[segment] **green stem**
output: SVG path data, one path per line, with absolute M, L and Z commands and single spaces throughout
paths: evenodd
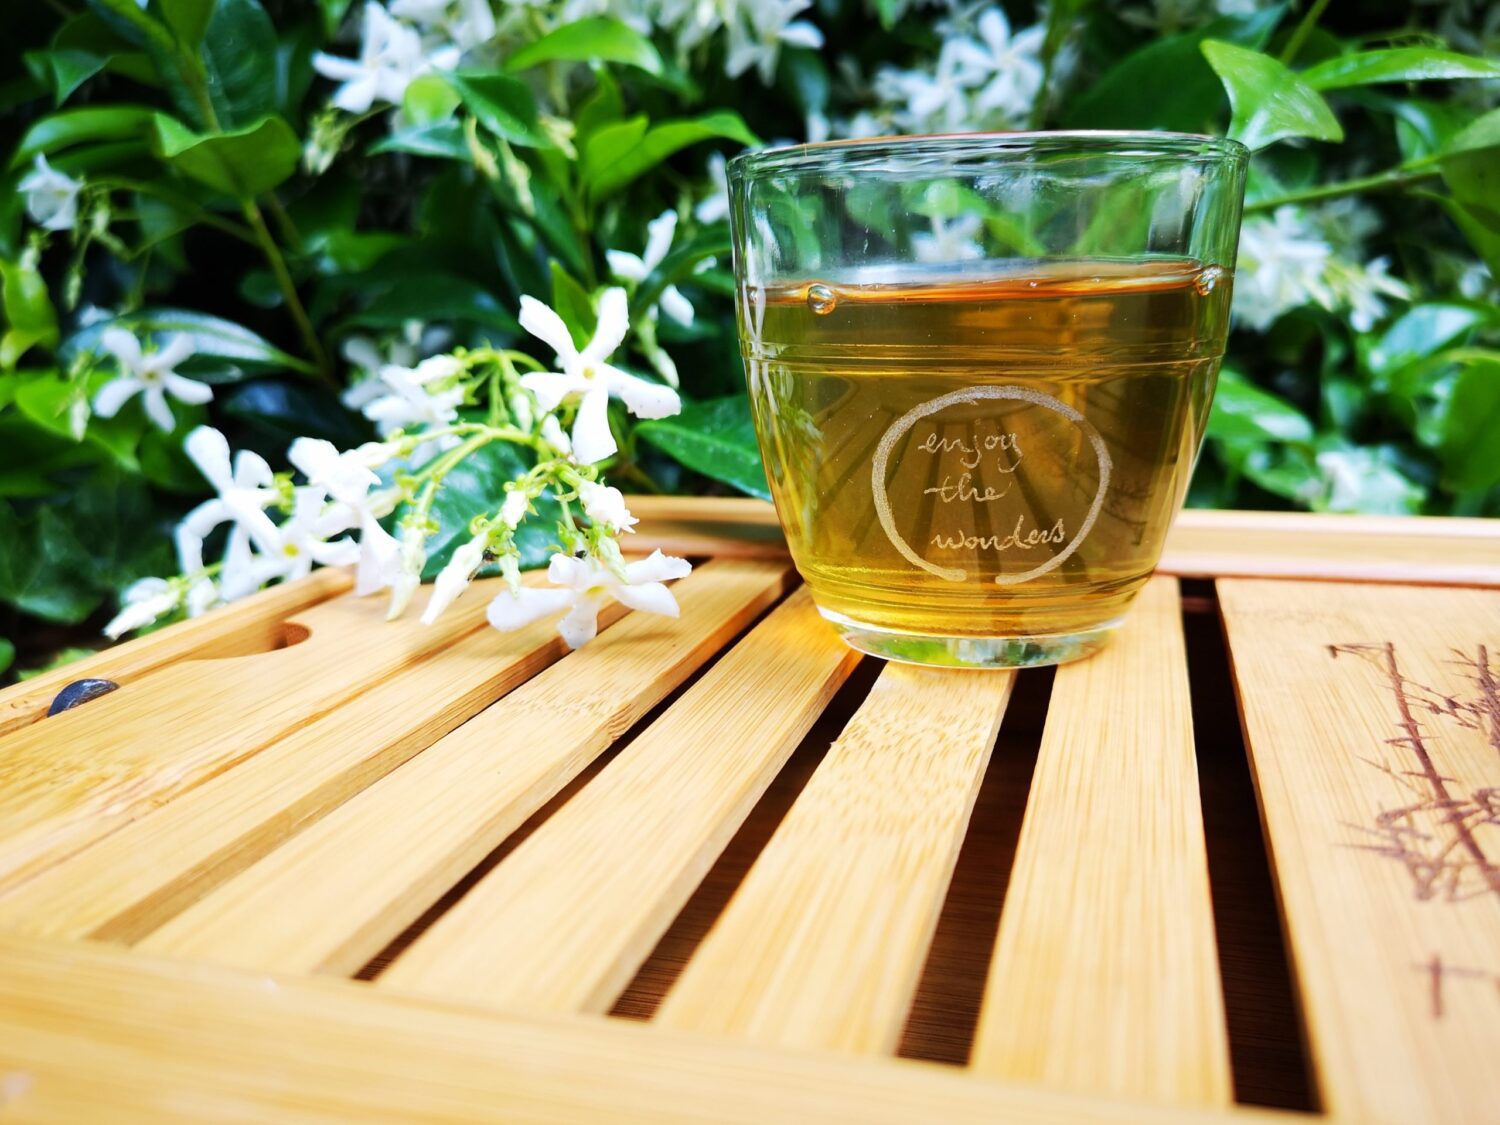
M 1299 22 L 1282 50 L 1279 59 L 1284 65 L 1289 65 L 1295 60 L 1308 37 L 1315 28 L 1321 16 L 1332 0 L 1315 0 Z
M 302 236 L 289 214 L 274 193 L 264 196 L 267 207 L 283 238 L 288 244 L 300 251 L 302 244 Z
M 1410 165 L 1367 176 L 1292 192 L 1246 204 L 1245 211 L 1246 215 L 1273 211 L 1280 206 L 1321 201 L 1372 191 L 1388 190 L 1402 187 L 1441 175 L 1441 169 L 1435 166 L 1437 158 L 1430 158 L 1421 165 Z
M 271 269 L 289 311 L 306 348 L 317 369 L 319 377 L 333 386 L 337 385 L 331 374 L 327 357 L 298 294 L 285 260 L 266 225 L 263 214 L 253 199 L 243 200 L 243 210 L 249 226 Z
M 156 197 L 191 214 L 194 221 L 214 228 L 250 245 L 259 246 L 257 238 L 250 229 L 205 209 L 186 197 L 152 184 L 121 177 L 96 177 L 90 180 L 90 186 L 98 186 L 107 189 L 133 192 Z
M 195 51 L 184 48 L 163 24 L 149 15 L 133 0 L 100 0 L 100 4 L 120 19 L 133 25 L 164 54 L 175 59 L 182 79 L 197 106 L 204 128 L 210 132 L 220 132 L 220 127 L 208 88 L 208 77 L 202 61 Z

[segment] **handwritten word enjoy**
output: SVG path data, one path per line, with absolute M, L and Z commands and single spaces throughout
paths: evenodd
M 1018 467 L 1023 455 L 1018 443 L 1018 435 L 1014 433 L 992 434 L 981 436 L 976 432 L 969 441 L 961 437 L 941 437 L 933 430 L 917 448 L 927 453 L 960 453 L 960 464 L 967 469 L 977 468 L 987 453 L 1014 453 L 1014 460 L 1008 464 L 1001 458 L 997 458 L 997 467 L 1004 473 L 1014 473 Z

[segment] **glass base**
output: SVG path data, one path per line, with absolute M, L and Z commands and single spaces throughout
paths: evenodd
M 976 669 L 1024 668 L 1060 664 L 1085 658 L 1100 650 L 1124 619 L 1117 618 L 1092 629 L 1073 633 L 1007 637 L 955 637 L 898 632 L 866 624 L 819 607 L 820 614 L 835 626 L 844 641 L 855 649 L 883 659 L 918 665 Z

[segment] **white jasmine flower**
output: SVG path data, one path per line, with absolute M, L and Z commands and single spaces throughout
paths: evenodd
M 371 513 L 365 512 L 362 516 L 360 525 L 359 554 L 357 565 L 354 592 L 356 596 L 367 596 L 394 586 L 400 576 L 400 561 L 401 549 L 399 541 L 387 531 Z
M 975 238 L 983 228 L 983 221 L 979 215 L 967 215 L 947 221 L 937 217 L 930 218 L 931 234 L 916 234 L 912 236 L 912 252 L 917 261 L 927 263 L 949 263 L 983 258 L 985 253 Z
M 207 576 L 203 576 L 191 582 L 185 596 L 185 606 L 187 614 L 190 618 L 199 616 L 221 603 L 220 589 L 213 579 Z
M 433 390 L 430 386 L 446 368 L 438 366 L 426 366 L 433 362 L 427 359 L 413 369 L 389 365 L 381 369 L 379 378 L 385 389 L 385 394 L 367 403 L 363 409 L 364 415 L 375 423 L 382 436 L 417 426 L 442 426 L 456 419 L 464 394 L 462 386 L 454 386 L 445 390 Z M 414 453 L 413 460 L 421 460 Z
M 613 534 L 632 531 L 633 527 L 639 521 L 629 511 L 622 493 L 616 488 L 596 482 L 581 481 L 577 489 L 586 515 L 596 524 L 603 527 Z
M 353 506 L 362 505 L 370 489 L 379 484 L 379 478 L 371 466 L 383 462 L 386 448 L 379 443 L 367 443 L 354 450 L 341 452 L 331 441 L 299 436 L 288 449 L 288 461 L 305 476 L 309 485 L 322 488 L 336 501 Z
M 1349 305 L 1349 322 L 1358 332 L 1368 332 L 1386 315 L 1387 307 L 1383 297 L 1410 300 L 1413 293 L 1407 284 L 1389 274 L 1389 258 L 1381 257 L 1371 261 L 1365 266 L 1337 264 L 1330 272 L 1330 279 L 1336 292 Z
M 393 0 L 388 11 L 394 16 L 410 21 L 426 32 L 445 38 L 463 51 L 469 51 L 490 41 L 496 35 L 496 20 L 487 0 L 459 0 L 455 3 L 450 0 Z
M 77 199 L 84 183 L 51 168 L 44 155 L 38 154 L 35 159 L 33 169 L 16 185 L 25 198 L 25 209 L 31 219 L 46 230 L 59 231 L 73 229 L 77 220 Z
M 397 20 L 381 4 L 370 2 L 364 8 L 363 36 L 359 59 L 350 59 L 319 52 L 313 56 L 313 68 L 323 76 L 342 83 L 332 98 L 333 105 L 349 113 L 365 113 L 377 101 L 399 105 L 407 87 L 414 79 L 433 70 L 450 70 L 457 66 L 462 52 L 457 46 L 441 47 L 427 53 L 418 30 Z
M 512 631 L 567 609 L 558 630 L 570 648 L 577 648 L 597 635 L 597 612 L 612 598 L 631 608 L 676 618 L 679 612 L 675 598 L 663 582 L 687 576 L 692 567 L 685 559 L 666 556 L 657 551 L 644 560 L 626 564 L 624 580 L 594 558 L 553 554 L 547 576 L 557 589 L 523 587 L 518 592 L 504 591 L 491 602 L 487 612 L 489 622 L 500 631 Z
M 341 401 L 351 409 L 360 410 L 371 401 L 388 393 L 388 389 L 379 378 L 380 371 L 387 366 L 414 368 L 421 359 L 445 348 L 451 340 L 451 333 L 445 327 L 425 326 L 419 321 L 409 321 L 400 336 L 383 346 L 368 336 L 354 335 L 347 338 L 341 348 L 341 354 L 359 374 L 359 378 L 341 394 Z
M 1334 299 L 1323 278 L 1333 252 L 1328 243 L 1314 235 L 1309 225 L 1294 207 L 1289 205 L 1278 208 L 1271 218 L 1255 217 L 1244 222 L 1241 232 L 1233 302 L 1235 317 L 1258 331 L 1265 331 L 1284 312 L 1313 302 L 1332 308 Z
M 303 486 L 294 490 L 293 508 L 290 517 L 276 529 L 276 541 L 266 545 L 244 566 L 231 575 L 227 564 L 223 573 L 223 593 L 226 600 L 233 600 L 273 580 L 291 581 L 309 575 L 314 565 L 348 565 L 356 563 L 359 557 L 359 546 L 351 540 L 330 538 L 348 527 L 343 514 L 327 504 L 323 489 Z
M 483 564 L 489 536 L 487 532 L 482 532 L 455 550 L 448 563 L 442 568 L 434 582 L 433 591 L 420 619 L 421 624 L 431 625 L 467 587 L 475 574 Z
M 727 218 L 730 207 L 725 156 L 721 153 L 715 152 L 709 156 L 707 163 L 707 172 L 710 185 L 710 194 L 696 205 L 694 213 L 699 222 L 706 224 L 718 222 Z
M 790 45 L 818 49 L 824 44 L 824 37 L 817 27 L 807 21 L 795 21 L 794 17 L 811 6 L 811 0 L 756 0 L 737 8 L 727 24 L 727 54 L 725 66 L 727 75 L 733 79 L 755 66 L 763 83 L 769 84 L 773 80 L 782 45 Z
M 997 111 L 1014 122 L 1025 118 L 1042 86 L 1044 71 L 1039 56 L 1046 34 L 1045 26 L 1039 24 L 1013 35 L 1004 10 L 997 6 L 988 9 L 978 18 L 976 29 L 980 43 L 969 40 L 955 40 L 956 50 L 962 53 L 974 72 L 985 76 L 980 80 L 983 84 L 975 99 L 975 107 L 982 112 Z
M 524 519 L 529 509 L 530 500 L 526 492 L 520 489 L 513 489 L 507 492 L 501 507 L 498 518 L 509 530 L 515 530 Z
M 944 43 L 932 72 L 884 68 L 876 75 L 875 90 L 884 101 L 905 105 L 898 113 L 901 125 L 911 131 L 958 132 L 970 128 L 970 115 L 967 92 L 981 80 L 984 72 L 976 66 L 976 58 L 982 58 L 982 53 L 969 40 L 949 39 Z
M 596 333 L 584 350 L 577 349 L 564 322 L 550 307 L 528 296 L 522 296 L 520 324 L 554 349 L 560 371 L 527 373 L 520 381 L 535 396 L 542 411 L 551 413 L 566 399 L 578 395 L 579 404 L 571 438 L 574 452 L 581 463 L 593 463 L 616 453 L 617 446 L 608 423 L 608 404 L 610 397 L 619 397 L 631 413 L 646 420 L 677 414 L 681 405 L 677 393 L 669 387 L 645 381 L 604 362 L 619 346 L 629 328 L 627 299 L 623 288 L 610 288 L 600 298 Z
M 394 575 L 391 582 L 392 594 L 387 616 L 389 621 L 403 614 L 420 582 L 426 563 L 426 553 L 425 549 L 426 531 L 415 524 L 405 524 L 400 530 L 398 555 Z
M 174 611 L 181 602 L 181 591 L 179 586 L 163 578 L 147 577 L 134 582 L 123 592 L 121 609 L 104 628 L 105 635 L 115 641 L 126 633 L 142 628 L 153 623 L 163 616 Z
M 116 359 L 120 375 L 100 388 L 94 399 L 93 409 L 100 417 L 113 418 L 130 398 L 140 393 L 148 418 L 164 432 L 171 432 L 177 423 L 165 398 L 169 394 L 187 404 L 204 404 L 212 399 L 213 391 L 207 384 L 178 375 L 174 366 L 193 355 L 192 339 L 184 334 L 176 335 L 159 351 L 144 354 L 139 339 L 123 328 L 115 326 L 104 329 L 100 339 L 101 346 Z
M 568 436 L 563 430 L 555 415 L 549 413 L 543 419 L 539 428 L 540 436 L 560 453 L 565 458 L 572 459 L 572 444 Z
M 203 542 L 209 532 L 222 523 L 232 523 L 226 553 L 223 582 L 236 589 L 244 567 L 249 563 L 251 540 L 263 551 L 271 549 L 278 540 L 277 528 L 263 509 L 279 502 L 282 494 L 273 486 L 274 476 L 266 461 L 253 451 L 241 450 L 234 457 L 233 466 L 226 436 L 212 427 L 198 426 L 188 434 L 183 449 L 215 491 L 216 496 L 199 504 L 180 522 L 175 535 L 182 572 L 192 574 L 203 570 Z
M 639 255 L 611 249 L 605 253 L 612 276 L 639 284 L 664 261 L 670 250 L 678 220 L 675 212 L 668 210 L 647 224 L 648 239 L 643 254 Z M 659 300 L 659 308 L 674 320 L 684 325 L 690 325 L 694 318 L 693 306 L 675 285 L 669 285 L 663 290 Z

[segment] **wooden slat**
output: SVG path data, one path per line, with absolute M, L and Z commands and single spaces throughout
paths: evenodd
M 0 934 L 0 1113 L 7 1122 L 327 1121 L 700 1122 L 1007 1122 L 1022 1125 L 1089 1123 L 1120 1125 L 1289 1125 L 1304 1117 L 1251 1111 L 1211 1115 L 1157 1106 L 1097 1100 L 979 1080 L 939 1065 L 822 1056 L 677 1035 L 641 1025 L 592 1017 L 509 1016 L 395 996 L 352 982 L 274 977 L 129 954 L 101 945 L 46 942 Z
M 353 582 L 348 570 L 328 567 L 294 583 L 279 585 L 184 623 L 137 638 L 0 690 L 0 737 L 43 717 L 59 690 L 76 679 L 105 678 L 124 685 L 167 663 L 198 657 L 226 657 L 278 647 L 280 626 L 288 617 L 348 590 Z
M 820 619 L 805 592 L 798 592 L 730 652 L 578 795 L 485 877 L 376 980 L 381 986 L 534 1009 L 603 1010 L 616 998 L 858 658 Z
M 783 563 L 718 561 L 705 565 L 675 588 L 683 611 L 677 620 L 636 613 L 507 696 L 503 705 L 483 712 L 146 937 L 140 947 L 230 964 L 288 971 L 354 972 L 596 756 L 782 592 L 790 570 Z
M 74 937 L 90 936 L 129 943 L 140 939 L 220 883 L 234 875 L 560 657 L 567 651 L 552 621 L 542 621 L 508 636 L 488 628 L 473 632 L 386 683 L 377 684 L 327 716 L 298 729 L 236 766 L 126 825 L 81 852 L 49 868 L 0 897 L 0 924 L 33 933 Z M 622 615 L 614 602 L 600 615 L 603 628 Z M 495 589 L 481 586 L 464 595 L 482 603 Z
M 1218 975 L 1181 622 L 1175 580 L 1157 577 L 1149 583 L 1111 647 L 1089 660 L 1058 669 L 975 1042 L 972 1067 L 983 1073 L 1099 1093 L 1192 1104 L 1222 1104 L 1231 1098 L 1225 1019 Z
M 766 1043 L 870 1054 L 893 1053 L 902 1030 L 974 802 L 1014 680 L 1014 673 L 977 674 L 888 664 L 855 717 L 832 748 L 655 1018 L 663 1026 L 732 1035 Z
M 1500 586 L 1500 521 L 1443 517 L 1393 517 L 1267 512 L 1191 510 L 1180 512 L 1167 539 L 1158 573 L 1187 577 L 1243 576 L 1447 585 Z M 631 510 L 641 518 L 637 545 L 687 555 L 724 554 L 770 558 L 785 552 L 773 508 L 764 501 L 633 496 Z
M 467 598 L 430 627 L 416 619 L 429 592 L 424 588 L 406 617 L 387 623 L 385 598 L 333 598 L 294 614 L 287 624 L 306 631 L 306 638 L 286 648 L 223 659 L 193 659 L 176 662 L 81 707 L 19 729 L 0 739 L 0 891 L 85 847 L 146 810 L 187 791 L 348 700 L 369 685 L 393 676 L 461 635 L 484 626 L 484 598 Z
M 1500 592 L 1226 581 L 1219 585 L 1236 680 L 1318 1079 L 1327 1108 L 1361 1121 L 1444 1122 L 1482 1120 L 1500 1108 L 1500 1070 L 1494 1054 L 1500 1027 Z

